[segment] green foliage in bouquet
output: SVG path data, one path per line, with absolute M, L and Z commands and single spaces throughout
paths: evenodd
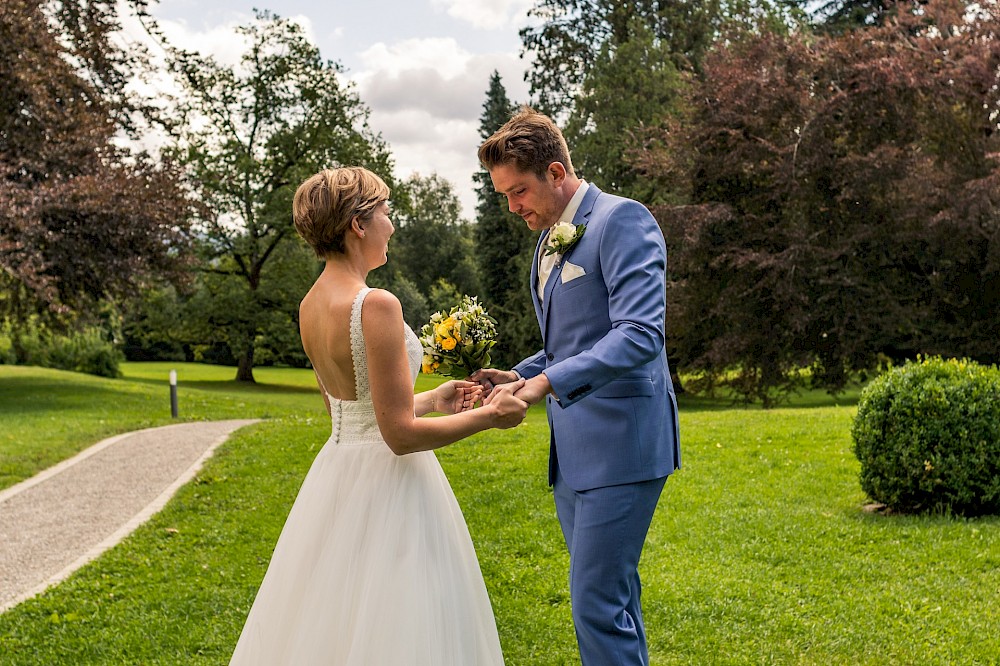
M 479 369 L 488 366 L 490 362 L 490 350 L 496 343 L 496 322 L 478 302 L 475 297 L 463 296 L 460 304 L 455 306 L 447 313 L 440 311 L 433 314 L 429 322 L 422 327 L 420 339 L 424 351 L 422 371 L 427 374 L 435 373 L 458 379 L 464 378 Z
M 968 515 L 1000 513 L 1000 369 L 967 361 L 927 358 L 892 370 L 874 380 L 862 393 L 852 431 L 855 453 L 861 464 L 860 478 L 862 489 L 874 500 L 893 510 L 912 513 L 931 511 Z

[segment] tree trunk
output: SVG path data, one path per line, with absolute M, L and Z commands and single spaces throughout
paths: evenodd
M 253 373 L 254 345 L 251 339 L 247 344 L 239 357 L 236 381 L 242 382 L 255 383 Z
M 671 378 L 674 388 L 675 395 L 678 395 L 686 393 L 686 391 L 682 384 L 679 376 L 671 366 L 670 375 L 671 373 Z

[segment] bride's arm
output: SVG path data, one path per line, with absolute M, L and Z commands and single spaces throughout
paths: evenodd
M 382 290 L 374 290 L 364 299 L 362 320 L 369 372 L 369 383 L 377 421 L 384 440 L 397 455 L 439 448 L 491 427 L 508 428 L 518 424 L 523 418 L 527 407 L 525 403 L 513 397 L 512 391 L 519 388 L 518 384 L 505 385 L 506 394 L 494 399 L 489 406 L 433 419 L 420 419 L 415 414 L 415 400 L 405 346 L 402 312 L 399 302 L 392 294 Z
M 415 416 L 422 416 L 429 413 L 437 411 L 435 407 L 434 390 L 414 394 L 414 410 Z

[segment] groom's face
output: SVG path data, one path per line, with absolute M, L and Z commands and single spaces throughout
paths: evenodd
M 548 171 L 543 179 L 531 172 L 522 171 L 512 164 L 496 165 L 489 171 L 495 190 L 507 198 L 509 210 L 522 217 L 531 230 L 536 231 L 550 227 L 555 224 L 565 207 L 565 203 L 561 201 L 557 180 L 559 176 Z

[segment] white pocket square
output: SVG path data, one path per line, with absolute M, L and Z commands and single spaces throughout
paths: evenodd
M 571 281 L 586 275 L 586 271 L 580 266 L 571 263 L 567 261 L 564 265 L 561 271 L 561 279 L 563 283 L 567 283 Z

